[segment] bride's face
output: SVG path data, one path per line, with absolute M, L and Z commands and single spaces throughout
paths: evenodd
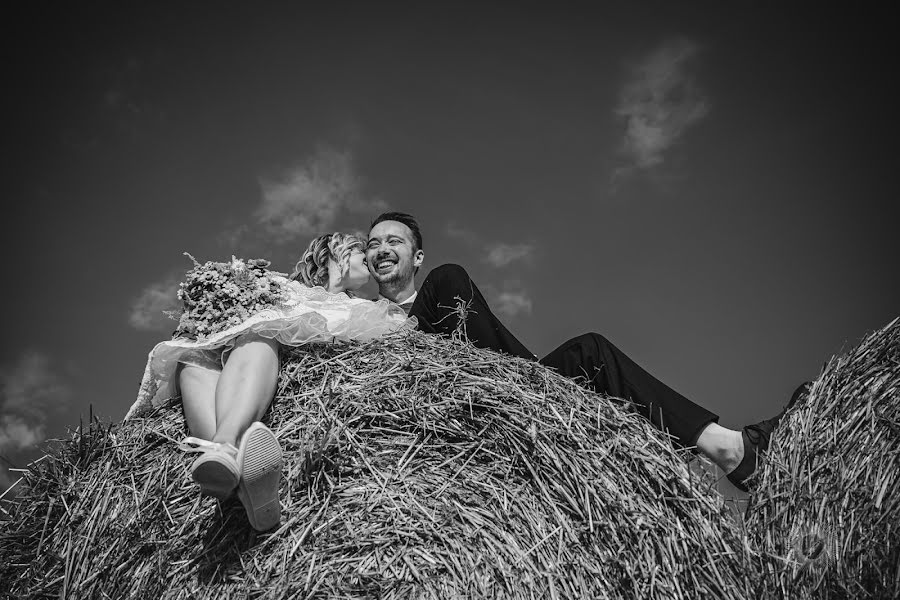
M 350 256 L 348 270 L 343 279 L 344 290 L 356 290 L 368 283 L 370 275 L 369 271 L 365 262 L 365 255 L 363 251 L 359 249 L 353 249 Z

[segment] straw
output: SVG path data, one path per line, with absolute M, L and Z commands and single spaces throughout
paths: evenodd
M 11 517 L 0 524 L 0 591 L 18 597 L 311 598 L 759 598 L 824 588 L 859 596 L 862 589 L 897 595 L 897 452 L 898 327 L 896 321 L 847 356 L 830 363 L 808 401 L 788 413 L 786 435 L 777 434 L 744 530 L 703 470 L 691 470 L 692 453 L 679 448 L 622 400 L 598 395 L 536 363 L 475 348 L 459 335 L 453 340 L 412 331 L 367 343 L 316 344 L 284 352 L 277 395 L 264 421 L 276 432 L 286 455 L 280 494 L 283 507 L 282 526 L 261 535 L 251 530 L 239 502 L 201 498 L 186 471 L 193 457 L 179 452 L 173 443 L 187 433 L 178 401 L 120 424 L 106 425 L 92 418 L 27 471 L 18 497 L 5 505 Z M 826 532 L 835 554 L 824 571 L 801 567 L 787 545 L 793 531 Z
M 900 414 L 900 320 L 896 320 L 866 338 L 858 347 L 828 362 L 807 399 L 795 406 L 782 421 L 763 466 L 757 474 L 758 491 L 750 500 L 747 523 L 753 542 L 767 552 L 781 557 L 782 568 L 776 570 L 778 587 L 789 598 L 900 598 Z

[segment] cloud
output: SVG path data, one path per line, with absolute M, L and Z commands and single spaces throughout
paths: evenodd
M 164 314 L 164 311 L 173 310 L 177 311 L 181 309 L 181 304 L 176 295 L 181 277 L 170 275 L 145 287 L 132 303 L 129 316 L 129 324 L 136 329 L 146 331 L 172 331 L 176 325 L 174 321 Z
M 0 493 L 4 492 L 10 485 L 18 479 L 17 475 L 9 472 L 8 468 L 13 465 L 8 458 L 11 454 L 27 453 L 46 438 L 46 424 L 49 413 L 60 410 L 71 401 L 72 391 L 69 382 L 63 377 L 45 354 L 34 351 L 28 351 L 19 357 L 15 364 L 0 368 Z
M 484 293 L 487 298 L 492 311 L 502 317 L 511 318 L 521 315 L 531 314 L 533 305 L 529 292 L 519 279 L 507 279 L 496 285 L 489 283 L 483 286 Z
M 631 78 L 622 88 L 615 114 L 625 121 L 626 130 L 620 151 L 626 162 L 615 171 L 614 178 L 629 175 L 637 171 L 650 169 L 664 162 L 664 154 L 695 124 L 708 114 L 710 105 L 707 97 L 695 84 L 689 72 L 691 61 L 699 51 L 699 46 L 684 38 L 670 41 L 662 45 L 634 67 Z
M 477 233 L 470 229 L 450 221 L 445 228 L 445 233 L 452 239 L 456 239 L 471 247 L 482 246 L 480 260 L 496 268 L 504 267 L 518 260 L 529 262 L 533 255 L 535 249 L 533 244 L 527 243 L 505 243 L 501 242 L 483 243 Z
M 19 451 L 30 448 L 45 439 L 45 429 L 48 413 L 59 409 L 69 402 L 71 395 L 71 389 L 67 382 L 56 372 L 49 358 L 41 353 L 32 351 L 23 354 L 15 365 L 0 369 L 0 453 Z
M 526 291 L 507 291 L 500 292 L 492 302 L 492 309 L 503 316 L 510 317 L 514 317 L 520 314 L 531 314 L 532 310 L 532 302 Z
M 263 234 L 277 243 L 282 243 L 331 231 L 344 212 L 371 213 L 385 210 L 388 206 L 381 200 L 364 198 L 361 192 L 361 181 L 355 170 L 351 154 L 347 151 L 340 151 L 326 147 L 320 147 L 315 154 L 302 163 L 285 170 L 275 177 L 261 178 L 262 201 L 255 213 L 256 221 Z
M 489 245 L 485 248 L 486 252 L 483 257 L 484 261 L 496 268 L 503 267 L 517 260 L 530 260 L 534 249 L 531 244 L 523 243 L 515 244 L 495 243 Z
M 304 247 L 313 236 L 341 229 L 356 232 L 357 228 L 345 227 L 349 216 L 354 216 L 358 226 L 360 213 L 367 218 L 387 209 L 387 204 L 380 199 L 365 197 L 362 192 L 361 178 L 356 173 L 351 153 L 320 145 L 315 153 L 303 161 L 274 175 L 260 178 L 261 200 L 244 222 L 224 227 L 215 237 L 218 243 L 236 255 L 245 257 L 264 256 L 275 261 L 284 249 L 276 246 L 287 243 Z M 131 302 L 128 319 L 131 326 L 138 330 L 168 332 L 175 328 L 175 324 L 163 311 L 179 311 L 182 307 L 176 296 L 179 282 L 183 279 L 183 271 L 149 284 Z
M 31 447 L 45 439 L 43 423 L 35 425 L 27 423 L 22 419 L 14 415 L 0 415 L 0 448 L 5 450 L 11 448 L 18 450 Z

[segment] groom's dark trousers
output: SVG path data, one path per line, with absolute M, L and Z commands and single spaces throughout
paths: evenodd
M 660 429 L 666 430 L 685 446 L 693 446 L 702 430 L 710 423 L 718 421 L 718 416 L 687 399 L 652 376 L 601 335 L 593 332 L 570 339 L 538 362 L 570 378 L 583 377 L 593 390 L 631 401 L 639 412 L 648 418 Z M 530 360 L 538 359 L 494 315 L 485 299 L 465 270 L 460 265 L 446 264 L 432 270 L 424 281 L 408 315 L 417 317 L 420 330 L 430 333 L 451 335 L 459 325 L 457 307 L 461 299 L 466 304 L 465 335 L 476 346 L 506 353 Z

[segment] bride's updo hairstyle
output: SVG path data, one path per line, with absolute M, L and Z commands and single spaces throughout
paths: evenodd
M 307 249 L 295 266 L 290 278 L 301 282 L 310 287 L 319 286 L 327 288 L 329 281 L 328 261 L 333 258 L 343 274 L 348 268 L 351 252 L 355 249 L 363 251 L 363 245 L 360 239 L 353 235 L 336 232 L 331 234 L 324 234 L 312 240 Z

